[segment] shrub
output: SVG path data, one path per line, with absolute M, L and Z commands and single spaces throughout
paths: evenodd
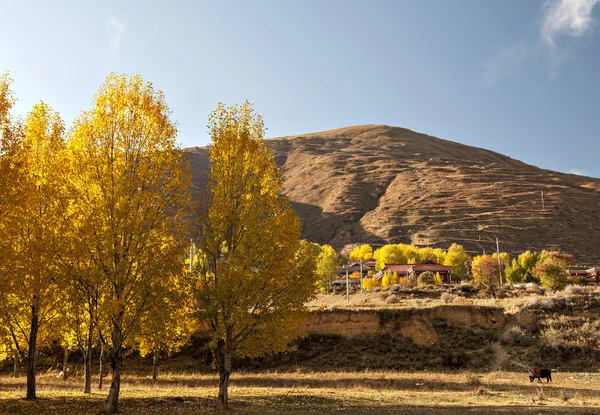
M 435 276 L 432 272 L 426 271 L 419 275 L 418 279 L 417 280 L 419 286 L 428 285 L 433 285 L 437 282 L 435 280 Z
M 476 291 L 474 286 L 472 284 L 466 283 L 462 283 L 458 288 L 464 293 L 470 293 Z
M 435 280 L 435 284 L 438 285 L 444 284 L 441 276 L 438 271 L 437 273 L 436 271 L 435 277 L 434 275 Z
M 512 284 L 516 284 L 521 283 L 525 280 L 525 272 L 518 263 L 516 259 L 513 259 L 511 263 L 506 267 L 505 272 L 505 277 L 507 281 Z
M 483 384 L 479 376 L 473 375 L 467 375 L 466 379 L 466 383 L 470 386 L 476 388 L 481 387 Z
M 406 287 L 409 285 L 408 280 L 407 278 L 399 278 L 398 283 L 403 286 Z
M 452 303 L 457 297 L 456 295 L 446 292 L 441 295 L 441 300 L 445 303 Z
M 386 271 L 383 276 L 381 282 L 382 287 L 386 287 L 394 285 L 398 283 L 398 277 L 397 273 L 393 272 Z
M 518 326 L 514 326 L 504 332 L 501 338 L 501 342 L 507 345 L 523 345 L 528 343 L 529 338 L 527 335 L 526 331 L 522 328 Z
M 587 286 L 589 283 L 586 277 L 576 276 L 572 277 L 568 277 L 567 280 L 567 284 L 572 285 L 583 286 Z
M 376 277 L 373 277 L 369 278 L 364 278 L 362 283 L 363 285 L 363 289 L 366 291 L 370 291 L 375 289 L 376 288 L 380 287 L 381 283 L 382 282 L 378 281 Z
M 564 292 L 567 295 L 582 295 L 586 293 L 586 290 L 583 286 L 579 285 L 569 285 L 565 287 Z
M 388 304 L 395 304 L 399 302 L 399 297 L 395 295 L 390 295 L 385 299 L 385 303 Z
M 559 290 L 564 288 L 567 284 L 567 274 L 565 268 L 560 265 L 550 262 L 546 263 L 538 263 L 533 271 L 535 276 L 539 279 L 544 288 L 551 290 Z

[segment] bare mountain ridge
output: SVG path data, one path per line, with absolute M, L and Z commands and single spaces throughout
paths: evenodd
M 460 243 L 473 253 L 495 251 L 495 237 L 500 239 L 501 249 L 514 253 L 529 249 L 560 249 L 574 254 L 579 263 L 600 263 L 600 251 L 597 247 L 600 236 L 600 179 L 561 173 L 532 166 L 498 153 L 437 138 L 405 129 L 381 125 L 363 125 L 295 136 L 267 139 L 267 143 L 274 152 L 277 163 L 284 168 L 286 180 L 283 189 L 303 221 L 304 236 L 319 243 L 326 243 L 346 251 L 356 243 L 408 243 L 445 247 L 454 242 Z M 185 149 L 191 162 L 195 184 L 203 183 L 209 166 L 206 148 Z M 544 191 L 546 206 L 542 211 L 540 191 Z

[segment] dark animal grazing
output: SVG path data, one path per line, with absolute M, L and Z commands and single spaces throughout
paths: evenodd
M 547 383 L 552 381 L 551 373 L 551 369 L 545 368 L 534 368 L 532 372 L 529 376 L 530 380 L 530 382 L 532 382 L 537 378 L 539 383 L 541 383 L 541 378 L 547 379 Z

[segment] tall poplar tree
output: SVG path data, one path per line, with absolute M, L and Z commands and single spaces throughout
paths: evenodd
M 14 156 L 18 163 L 20 171 L 17 181 L 11 184 L 17 191 L 20 199 L 11 202 L 3 236 L 7 243 L 1 269 L 0 312 L 4 318 L 6 327 L 14 343 L 14 347 L 27 367 L 27 399 L 36 399 L 36 354 L 41 340 L 55 334 L 55 329 L 49 323 L 57 317 L 64 303 L 61 299 L 66 281 L 65 275 L 56 264 L 56 259 L 61 249 L 61 232 L 60 219 L 64 214 L 68 203 L 63 184 L 67 164 L 65 156 L 64 125 L 59 116 L 47 105 L 42 102 L 33 107 L 25 121 L 23 138 Z
M 273 155 L 263 142 L 264 130 L 262 118 L 254 113 L 248 101 L 243 106 L 226 107 L 220 103 L 209 119 L 209 130 L 212 141 L 210 148 L 209 198 L 206 202 L 207 210 L 200 215 L 196 244 L 199 250 L 198 260 L 193 277 L 195 304 L 200 320 L 206 323 L 212 335 L 211 347 L 219 373 L 219 403 L 221 408 L 228 408 L 228 388 L 233 356 L 257 356 L 285 350 L 290 339 L 294 337 L 306 301 L 314 294 L 316 281 L 315 264 L 310 244 L 300 244 L 301 222 L 282 193 L 283 176 L 275 163 Z
M 76 192 L 72 208 L 82 255 L 88 255 L 93 265 L 93 272 L 103 279 L 101 312 L 109 325 L 110 338 L 102 340 L 108 344 L 112 376 L 108 397 L 103 407 L 103 413 L 117 413 L 123 357 L 123 345 L 134 336 L 141 317 L 148 309 L 148 300 L 155 286 L 181 270 L 184 253 L 184 229 L 182 219 L 187 210 L 190 184 L 189 169 L 181 151 L 176 146 L 176 126 L 170 119 L 170 113 L 162 93 L 143 81 L 141 77 L 111 74 L 95 96 L 92 109 L 83 113 L 75 122 L 69 144 L 72 163 L 71 183 Z

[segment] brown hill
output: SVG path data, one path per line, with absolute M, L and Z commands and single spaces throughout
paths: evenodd
M 267 139 L 286 175 L 285 192 L 303 221 L 305 237 L 347 251 L 352 244 L 408 243 L 446 247 L 453 242 L 460 243 L 474 253 L 495 251 L 495 238 L 499 238 L 502 251 L 518 252 L 528 249 L 560 249 L 574 254 L 580 263 L 600 263 L 600 179 L 560 173 L 535 167 L 494 152 L 441 139 L 400 128 L 381 125 L 363 125 L 297 136 Z M 208 169 L 206 148 L 187 148 L 192 165 L 195 183 L 202 183 Z M 544 192 L 545 210 L 542 210 L 541 191 Z

